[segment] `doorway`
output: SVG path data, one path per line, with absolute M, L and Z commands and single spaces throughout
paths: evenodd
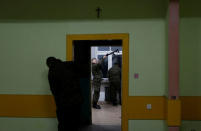
M 115 45 L 117 45 L 117 41 L 120 41 L 122 44 L 122 50 L 123 54 L 122 59 L 122 63 L 124 63 L 122 67 L 122 111 L 121 113 L 122 119 L 121 123 L 122 127 L 122 131 L 126 131 L 128 128 L 128 118 L 126 115 L 126 103 L 128 95 L 128 34 L 105 34 L 101 35 L 68 35 L 67 38 L 67 60 L 73 60 L 80 63 L 81 64 L 78 64 L 83 66 L 80 66 L 81 80 L 80 82 L 82 87 L 82 91 L 86 100 L 83 105 L 82 113 L 84 120 L 82 121 L 88 124 L 92 124 L 91 109 L 91 101 L 90 103 L 91 97 L 91 93 L 90 82 L 91 78 L 90 73 L 90 64 L 88 63 L 91 63 L 90 59 L 90 52 L 91 46 L 104 46 L 109 44 L 110 46 Z M 111 44 L 114 42 L 116 44 Z
M 112 125 L 117 127 L 115 128 L 119 127 L 119 129 L 115 129 L 119 131 L 121 130 L 121 82 L 121 77 L 122 57 L 122 46 L 121 48 L 122 41 L 120 40 L 112 42 L 112 40 L 109 41 L 103 41 L 105 42 L 107 46 L 92 46 L 91 49 L 91 59 L 101 60 L 106 54 L 111 54 L 106 57 L 101 65 L 102 79 L 100 89 L 100 96 L 98 102 L 98 106 L 99 104 L 101 108 L 100 110 L 92 107 L 92 124 L 97 125 Z M 119 87 L 117 89 L 113 89 L 111 88 L 109 78 L 108 78 L 111 73 L 115 73 L 116 74 L 110 77 L 115 77 L 114 81 L 115 81 L 120 84 L 116 85 Z M 93 84 L 91 84 L 91 101 L 93 99 L 94 89 Z M 115 94 L 116 96 L 116 105 L 113 105 L 112 95 Z M 91 83 L 94 83 L 93 82 L 93 73 L 91 73 Z M 114 46 L 109 46 L 110 44 L 108 43 L 114 43 L 118 44 Z M 112 51 L 113 52 L 115 53 L 113 55 Z M 90 72 L 93 72 L 93 68 L 92 71 Z M 109 69 L 110 70 L 110 74 L 109 71 Z

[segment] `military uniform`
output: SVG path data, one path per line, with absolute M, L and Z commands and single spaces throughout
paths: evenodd
M 76 127 L 79 127 L 75 124 L 80 122 L 79 121 L 80 105 L 82 102 L 81 91 L 80 91 L 78 83 L 79 83 L 78 78 L 75 71 L 76 71 L 75 67 L 74 62 L 63 62 L 57 59 L 55 59 L 55 60 L 51 62 L 51 66 L 49 66 L 48 81 L 49 79 L 50 88 L 55 100 L 56 106 L 56 111 L 58 122 L 58 131 L 64 131 L 68 130 L 77 131 Z
M 116 64 L 111 68 L 110 68 L 108 72 L 108 76 L 110 84 L 111 100 L 115 106 L 117 103 L 117 92 L 119 92 L 119 99 L 121 104 L 121 70 L 117 64 Z
M 92 84 L 94 89 L 93 100 L 93 107 L 96 108 L 97 103 L 99 99 L 100 93 L 100 88 L 103 75 L 102 73 L 101 66 L 104 60 L 105 59 L 101 59 L 100 62 L 96 63 L 92 63 L 92 68 L 93 82 Z

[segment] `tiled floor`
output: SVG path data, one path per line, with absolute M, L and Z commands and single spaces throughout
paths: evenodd
M 84 127 L 79 131 L 121 131 L 121 107 L 120 105 L 116 106 L 114 106 L 105 102 L 99 102 L 100 106 L 101 104 L 101 110 L 92 108 L 92 125 Z
M 114 106 L 105 102 L 99 102 L 99 103 L 101 107 L 101 110 L 92 108 L 92 123 L 96 125 L 121 125 L 121 107 L 120 105 L 116 106 Z
M 121 126 L 119 125 L 96 125 L 92 124 L 92 125 L 85 127 L 78 131 L 121 131 Z

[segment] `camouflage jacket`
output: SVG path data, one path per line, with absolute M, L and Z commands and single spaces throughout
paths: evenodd
M 96 63 L 97 64 L 93 63 L 92 64 L 92 70 L 93 80 L 101 80 L 103 76 L 102 71 L 102 64 L 104 60 L 105 59 L 101 59 L 100 62 Z
M 120 82 L 121 80 L 121 69 L 117 66 L 119 65 L 114 65 L 113 67 L 109 69 L 108 73 L 108 77 L 110 82 Z

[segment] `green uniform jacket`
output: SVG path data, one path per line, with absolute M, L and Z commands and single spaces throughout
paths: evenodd
M 96 63 L 92 63 L 92 72 L 93 78 L 93 82 L 101 82 L 103 76 L 102 72 L 101 67 L 103 60 L 103 58 L 101 61 L 95 64 Z
M 109 69 L 108 73 L 108 77 L 110 82 L 120 82 L 121 80 L 121 69 L 117 66 L 119 65 L 114 65 L 113 67 Z

